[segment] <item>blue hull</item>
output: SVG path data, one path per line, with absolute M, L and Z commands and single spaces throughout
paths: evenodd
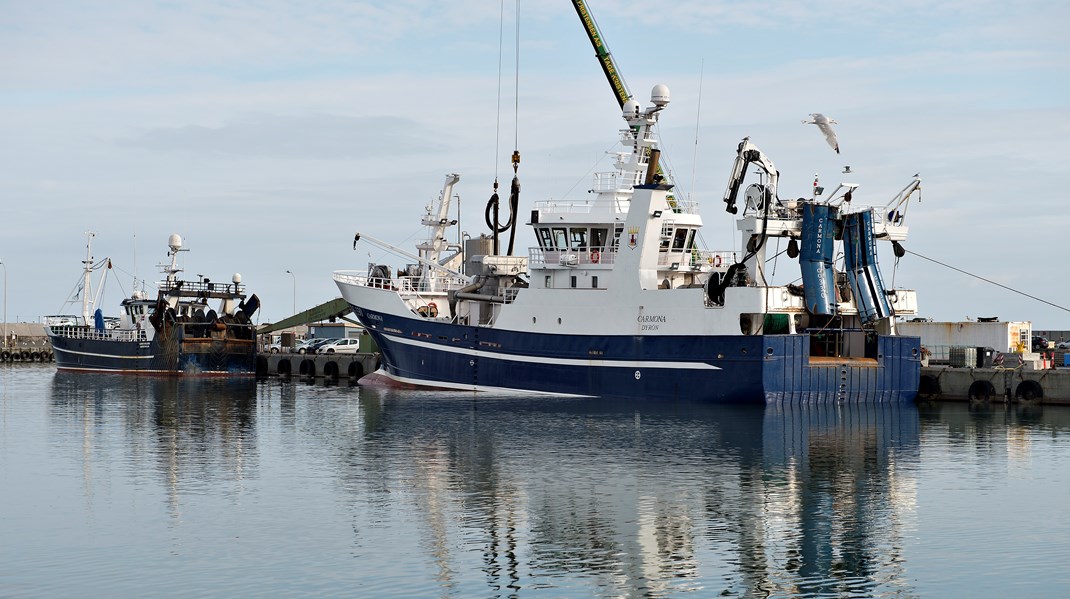
M 159 337 L 150 341 L 122 341 L 102 339 L 86 339 L 57 336 L 50 338 L 53 347 L 57 368 L 64 370 L 194 376 L 226 376 L 255 375 L 256 357 L 255 343 L 212 340 L 175 340 L 167 344 L 159 343 Z
M 397 381 L 418 386 L 464 389 L 505 390 L 573 395 L 748 403 L 791 401 L 814 402 L 845 401 L 884 402 L 909 402 L 915 398 L 920 375 L 920 341 L 917 337 L 879 336 L 872 345 L 872 358 L 813 358 L 810 335 L 698 336 L 605 336 L 559 335 L 510 331 L 407 318 L 353 308 L 381 349 L 383 373 Z

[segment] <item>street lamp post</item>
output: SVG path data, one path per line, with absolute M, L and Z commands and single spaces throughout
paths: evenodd
M 292 316 L 296 315 L 296 276 L 291 270 L 287 270 L 286 273 L 291 275 L 293 282 L 293 312 Z M 294 338 L 296 338 L 297 331 L 297 327 L 295 325 L 292 330 Z M 292 351 L 293 347 L 291 346 L 290 350 Z
M 7 323 L 7 274 L 6 265 L 1 258 L 0 261 L 0 266 L 2 266 L 4 271 L 4 294 L 3 301 L 4 299 L 3 314 L 3 338 L 2 347 L 6 349 L 8 344 Z
M 291 275 L 293 282 L 293 314 L 296 315 L 296 279 L 295 275 L 291 270 L 287 270 L 286 273 Z

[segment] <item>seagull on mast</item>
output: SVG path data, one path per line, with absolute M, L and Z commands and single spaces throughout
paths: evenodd
M 803 120 L 802 124 L 815 124 L 824 135 L 829 145 L 839 154 L 840 150 L 835 133 L 830 126 L 833 124 L 838 124 L 836 120 L 831 119 L 820 113 L 810 113 L 810 120 Z

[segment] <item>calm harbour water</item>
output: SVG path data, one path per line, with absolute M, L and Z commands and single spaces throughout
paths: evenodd
M 0 367 L 0 597 L 226 597 L 271 596 L 407 597 L 1070 597 L 1070 409 L 1045 406 L 851 406 L 762 408 L 457 394 L 398 392 L 276 381 L 185 381 L 57 373 L 50 365 Z

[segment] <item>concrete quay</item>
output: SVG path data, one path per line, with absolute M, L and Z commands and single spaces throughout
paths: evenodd
M 354 382 L 364 375 L 375 371 L 379 365 L 379 355 L 370 353 L 317 355 L 308 354 L 286 353 L 268 354 L 262 353 L 257 356 L 256 373 L 258 377 L 307 378 L 322 378 L 331 380 L 348 379 Z
M 1023 368 L 968 368 L 944 366 L 928 366 L 921 369 L 918 401 L 960 401 L 1001 402 L 1014 401 L 1070 405 L 1070 368 L 1032 370 Z

